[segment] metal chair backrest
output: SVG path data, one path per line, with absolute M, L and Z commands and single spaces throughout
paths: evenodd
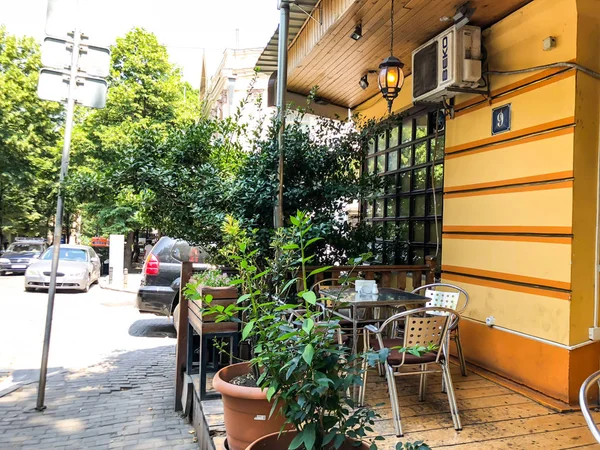
M 443 283 L 435 283 L 422 286 L 411 292 L 417 294 L 423 290 L 425 291 L 424 296 L 431 299 L 426 304 L 427 307 L 441 307 L 454 310 L 460 314 L 466 309 L 469 301 L 469 296 L 467 292 L 459 286 Z M 461 292 L 465 297 L 464 303 L 459 306 L 459 303 Z M 442 287 L 450 290 L 438 290 L 436 289 Z
M 598 425 L 596 425 L 595 421 L 590 412 L 587 398 L 589 389 L 600 381 L 600 371 L 597 371 L 588 377 L 583 383 L 580 389 L 579 394 L 579 403 L 585 420 L 592 434 L 599 444 L 600 442 L 600 430 L 598 429 Z
M 387 326 L 393 322 L 405 320 L 405 328 L 403 344 L 404 347 L 424 346 L 431 344 L 437 345 L 436 356 L 437 363 L 443 354 L 443 348 L 450 325 L 458 322 L 460 315 L 455 311 L 451 309 L 440 307 L 424 307 L 406 311 L 396 314 L 385 320 L 381 326 L 377 329 L 376 333 L 380 348 L 384 348 L 382 335 Z M 405 363 L 406 352 L 403 352 L 401 365 Z M 374 331 L 375 327 L 365 327 L 371 331 Z

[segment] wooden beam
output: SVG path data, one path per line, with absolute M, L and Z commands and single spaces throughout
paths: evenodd
M 175 394 L 175 411 L 181 411 L 183 406 L 181 400 L 184 384 L 184 377 L 187 363 L 188 333 L 188 301 L 183 292 L 193 273 L 193 263 L 189 262 L 182 262 L 181 269 L 179 297 L 179 316 L 177 337 L 176 352 Z M 192 339 L 193 335 L 188 337 Z

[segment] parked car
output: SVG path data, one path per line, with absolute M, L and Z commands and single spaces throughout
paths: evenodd
M 34 239 L 18 238 L 18 240 L 9 245 L 6 251 L 4 251 L 0 257 L 0 276 L 8 272 L 15 273 L 24 273 L 32 261 L 34 261 L 46 250 L 47 246 L 43 239 Z
M 100 274 L 100 259 L 94 250 L 90 246 L 76 245 L 60 245 L 59 262 L 57 272 L 57 282 L 56 287 L 60 289 L 77 290 L 87 292 L 92 284 L 98 281 Z M 24 286 L 26 291 L 32 291 L 38 288 L 48 288 L 50 283 L 50 278 L 52 261 L 54 246 L 51 246 L 39 259 L 30 265 L 25 273 L 25 281 Z
M 168 237 L 161 237 L 146 257 L 142 271 L 142 279 L 137 294 L 135 306 L 142 313 L 149 313 L 162 316 L 178 316 L 178 312 L 181 265 L 182 261 L 190 261 L 194 263 L 194 270 L 205 270 L 212 267 L 206 263 L 206 253 L 197 247 L 192 246 L 183 240 L 178 240 Z

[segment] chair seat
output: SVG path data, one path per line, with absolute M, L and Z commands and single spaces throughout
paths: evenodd
M 389 365 L 397 365 L 402 364 L 402 360 L 403 356 L 401 351 L 392 347 L 403 347 L 403 339 L 393 339 L 383 339 L 384 347 L 390 349 L 390 353 L 387 358 Z M 406 352 L 404 358 L 404 365 L 424 364 L 431 363 L 436 361 L 437 353 L 431 352 L 425 353 L 418 357 L 410 353 Z M 377 338 L 371 338 L 370 343 L 371 347 L 376 351 L 381 350 Z M 440 359 L 444 356 L 440 355 Z

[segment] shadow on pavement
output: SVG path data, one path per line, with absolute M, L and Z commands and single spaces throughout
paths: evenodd
M 130 336 L 139 337 L 176 338 L 176 332 L 170 319 L 168 318 L 152 318 L 150 319 L 141 319 L 134 322 L 130 327 L 128 331 Z
M 0 449 L 35 449 L 60 447 L 69 449 L 122 447 L 131 448 L 197 449 L 188 424 L 174 410 L 174 371 L 175 345 L 162 345 L 154 348 L 131 351 L 114 355 L 94 365 L 81 370 L 62 370 L 59 374 L 48 378 L 45 404 L 48 408 L 41 413 L 34 410 L 37 394 L 37 383 L 23 386 L 0 399 Z

